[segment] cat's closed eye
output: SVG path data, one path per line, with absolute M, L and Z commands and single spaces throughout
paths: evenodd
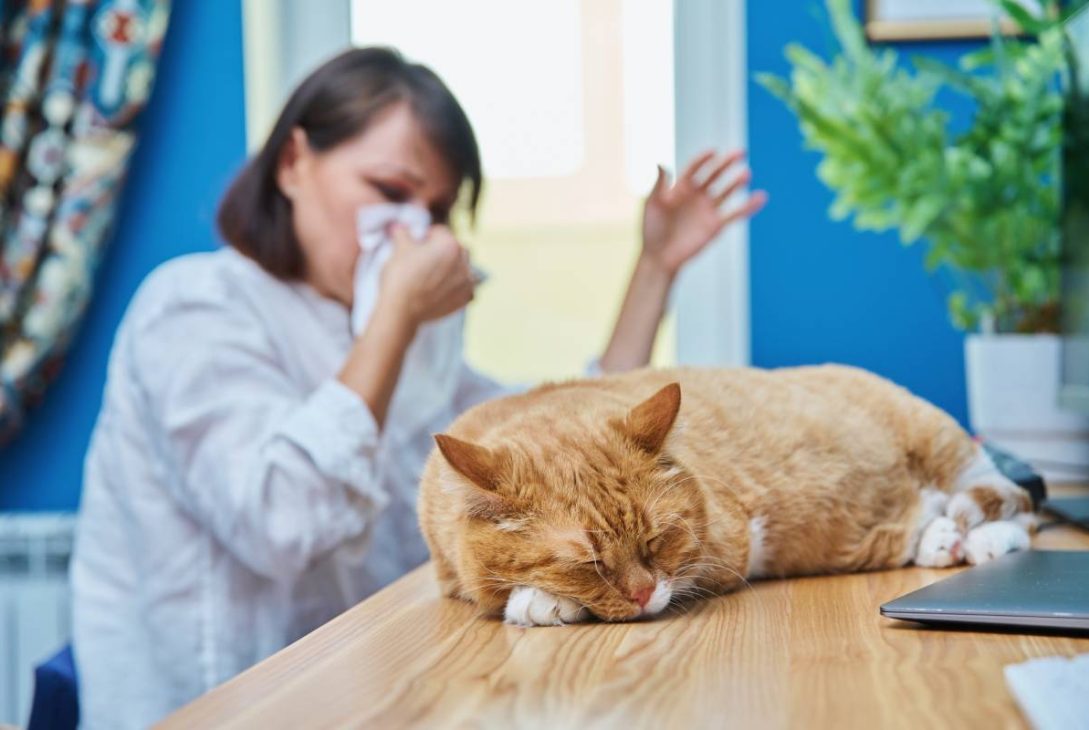
M 607 576 L 612 574 L 612 572 L 607 564 L 603 560 L 599 559 L 587 559 L 578 563 L 579 567 L 588 571 L 592 571 L 599 576 Z
M 646 551 L 652 556 L 656 554 L 664 544 L 665 533 L 663 532 L 648 538 L 645 542 Z

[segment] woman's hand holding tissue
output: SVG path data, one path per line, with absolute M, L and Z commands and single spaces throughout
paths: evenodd
M 659 165 L 657 181 L 644 206 L 642 259 L 670 275 L 675 275 L 683 265 L 706 247 L 730 223 L 748 218 L 760 210 L 768 199 L 764 191 L 755 191 L 739 204 L 726 208 L 726 203 L 751 181 L 751 171 L 745 166 L 738 167 L 746 155 L 741 149 L 721 155 L 709 149 L 693 159 L 675 183 L 670 184 L 668 173 Z
M 393 224 L 389 232 L 392 251 L 381 272 L 378 295 L 372 314 L 359 334 L 338 379 L 362 397 L 380 428 L 384 424 L 408 349 L 422 325 L 460 310 L 472 300 L 476 281 L 470 267 L 467 249 L 459 244 L 448 227 L 440 225 L 431 226 L 422 240 L 416 240 L 403 225 Z
M 449 228 L 443 225 L 433 225 L 422 241 L 416 241 L 403 225 L 393 224 L 391 231 L 393 253 L 382 272 L 378 304 L 379 310 L 385 305 L 406 315 L 410 326 L 414 329 L 425 322 L 445 316 L 466 306 L 473 298 L 475 280 L 469 262 L 468 250 L 458 242 Z

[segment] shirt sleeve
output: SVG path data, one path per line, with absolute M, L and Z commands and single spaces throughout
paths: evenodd
M 363 399 L 337 380 L 329 379 L 310 392 L 303 392 L 287 375 L 257 319 L 224 303 L 203 301 L 178 304 L 130 333 L 131 374 L 150 413 L 148 425 L 160 445 L 170 491 L 192 518 L 212 532 L 224 547 L 253 571 L 271 578 L 298 575 L 317 556 L 363 534 L 389 500 L 378 480 L 379 428 Z

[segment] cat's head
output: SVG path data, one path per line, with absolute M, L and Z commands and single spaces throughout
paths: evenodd
M 554 425 L 534 434 L 531 420 L 510 443 L 482 446 L 441 434 L 435 438 L 449 467 L 443 487 L 458 492 L 466 519 L 461 522 L 459 538 L 459 573 L 464 589 L 487 610 L 501 611 L 513 586 L 529 585 L 576 601 L 604 620 L 623 620 L 661 612 L 674 594 L 691 586 L 700 561 L 700 543 L 706 523 L 706 504 L 695 478 L 671 458 L 664 445 L 678 415 L 681 395 L 679 384 L 671 384 L 625 414 L 603 417 L 596 425 L 574 417 L 564 428 Z

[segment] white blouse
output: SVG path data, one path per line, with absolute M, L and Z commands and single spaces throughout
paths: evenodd
M 74 646 L 79 674 L 83 725 L 92 728 L 144 727 L 317 627 L 427 559 L 427 551 L 416 523 L 417 482 L 433 438 L 468 406 L 511 391 L 461 363 L 461 384 L 454 399 L 425 426 L 402 436 L 395 427 L 380 431 L 362 398 L 335 379 L 353 344 L 347 309 L 301 283 L 283 283 L 231 248 L 173 259 L 153 272 L 137 292 L 118 330 L 111 355 L 103 403 L 86 460 L 83 497 L 71 572 L 74 607 Z

